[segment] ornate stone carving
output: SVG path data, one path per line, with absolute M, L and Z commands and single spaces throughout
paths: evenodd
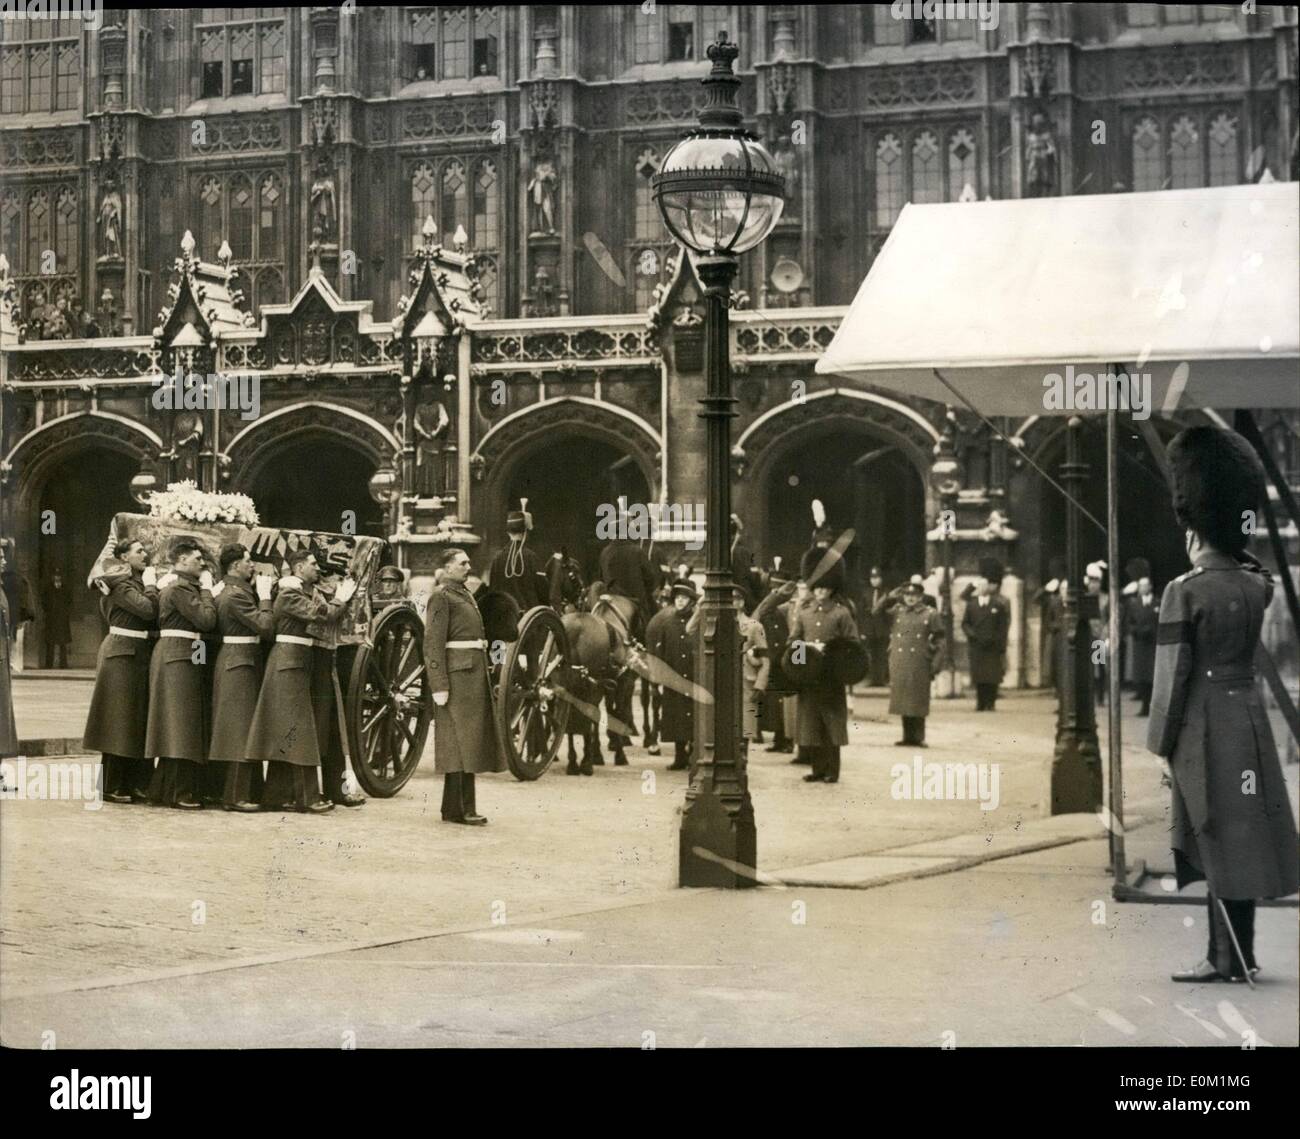
M 872 69 L 863 75 L 861 81 L 861 99 L 867 106 L 886 107 L 972 102 L 978 95 L 977 73 L 975 65 L 963 62 L 946 63 Z
M 279 117 L 268 113 L 262 113 L 255 116 L 244 115 L 204 120 L 205 132 L 200 143 L 191 136 L 191 149 L 198 154 L 247 153 L 282 149 L 284 143 L 283 130 Z
M 776 63 L 768 70 L 767 81 L 770 111 L 774 114 L 781 115 L 791 112 L 796 83 L 795 67 L 787 63 Z
M 631 125 L 642 125 L 660 122 L 693 122 L 705 105 L 706 95 L 699 84 L 660 83 L 641 85 L 625 90 L 624 120 Z
M 1052 126 L 1047 116 L 1040 111 L 1032 113 L 1026 133 L 1024 151 L 1026 197 L 1045 197 L 1055 195 L 1057 182 L 1057 150 Z
M 435 106 L 419 105 L 404 108 L 401 121 L 401 136 L 406 139 L 422 139 L 446 137 L 491 136 L 496 115 L 493 103 L 487 100 L 469 100 Z
M 80 152 L 76 127 L 65 130 L 6 132 L 0 138 L 0 167 L 11 171 L 17 169 L 80 165 Z
M 1235 54 L 1231 45 L 1182 45 L 1172 48 L 1148 49 L 1126 54 L 1126 59 L 1116 68 L 1123 91 L 1133 91 L 1218 87 L 1236 84 L 1239 80 Z

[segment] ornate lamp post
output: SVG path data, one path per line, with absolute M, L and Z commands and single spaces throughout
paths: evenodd
M 944 571 L 944 584 L 943 611 L 946 653 L 949 672 L 949 699 L 959 696 L 956 676 L 953 596 L 953 542 L 956 523 L 956 506 L 960 483 L 958 476 L 958 465 L 953 450 L 953 423 L 955 416 L 950 410 L 943 434 L 934 449 L 935 460 L 931 468 L 931 478 L 939 503 L 939 529 L 941 534 Z
M 740 81 L 731 70 L 739 48 L 726 40 L 725 30 L 706 51 L 713 68 L 703 82 L 709 95 L 698 126 L 675 145 L 652 180 L 654 198 L 669 231 L 690 255 L 704 292 L 706 396 L 701 400 L 706 421 L 707 489 L 706 581 L 701 613 L 703 657 L 696 676 L 713 700 L 696 704 L 696 757 L 684 808 L 680 838 L 680 886 L 748 887 L 756 884 L 756 827 L 747 782 L 742 726 L 742 676 L 729 549 L 731 422 L 734 415 L 729 366 L 729 300 L 738 268 L 738 255 L 760 245 L 778 221 L 784 204 L 784 182 L 770 153 L 743 125 L 736 97 Z

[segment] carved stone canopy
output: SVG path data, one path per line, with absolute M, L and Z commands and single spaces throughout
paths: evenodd
M 392 323 L 393 330 L 402 340 L 411 343 L 458 335 L 462 329 L 479 318 L 482 312 L 482 289 L 478 282 L 477 265 L 472 254 L 450 251 L 435 243 L 436 227 L 430 217 L 423 228 L 424 243 L 415 253 L 415 262 L 408 279 L 412 291 L 399 299 L 398 312 Z
M 239 270 L 231 264 L 229 246 L 223 243 L 218 263 L 205 262 L 196 254 L 196 245 L 191 232 L 187 230 L 181 242 L 181 255 L 173 262 L 176 276 L 168 290 L 169 303 L 161 310 L 153 335 L 158 347 L 174 347 L 177 338 L 183 335 L 188 344 L 196 335 L 201 343 L 208 343 L 218 334 L 254 326 L 254 317 L 243 306 L 243 293 L 234 283 Z

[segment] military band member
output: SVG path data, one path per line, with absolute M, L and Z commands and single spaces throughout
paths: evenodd
M 685 680 L 693 682 L 695 678 L 694 636 L 687 627 L 699 594 L 690 579 L 678 579 L 671 584 L 673 607 L 663 609 L 650 620 L 646 632 L 647 651 Z M 685 770 L 689 768 L 694 739 L 693 696 L 665 685 L 663 689 L 660 740 L 674 745 L 674 758 L 667 770 Z
M 10 622 L 9 606 L 4 591 L 0 589 L 0 758 L 16 756 L 19 750 L 11 687 L 11 636 L 13 632 Z M 0 544 L 0 575 L 5 571 L 7 559 L 4 546 Z
M 1000 683 L 1005 673 L 1005 657 L 1010 621 L 1009 605 L 997 590 L 1003 574 L 1002 568 L 994 558 L 980 560 L 980 578 L 974 595 L 967 599 L 962 620 L 962 629 L 968 641 L 971 683 L 976 687 L 976 711 L 994 711 Z
M 1258 510 L 1266 495 L 1265 471 L 1250 445 L 1235 431 L 1200 425 L 1177 434 L 1167 448 L 1176 518 L 1186 529 L 1186 549 L 1193 568 L 1167 585 L 1160 605 L 1154 684 L 1147 743 L 1149 750 L 1168 759 L 1172 780 L 1173 853 L 1178 887 L 1204 879 L 1208 886 L 1209 936 L 1205 960 L 1171 978 L 1179 982 L 1240 981 L 1259 972 L 1253 945 L 1255 899 L 1291 896 L 1300 886 L 1296 855 L 1297 833 L 1268 718 L 1255 684 L 1254 658 L 1273 585 L 1268 571 L 1247 552 L 1243 516 Z
M 354 580 L 345 577 L 329 600 L 312 590 L 321 575 L 315 557 L 305 546 L 292 553 L 288 559 L 290 574 L 282 579 L 272 608 L 275 637 L 243 754 L 248 761 L 266 760 L 268 765 L 262 803 L 266 809 L 322 813 L 333 809 L 333 802 L 321 796 L 318 776 L 322 755 L 317 733 L 317 717 L 312 702 L 312 638 L 309 630 L 314 621 L 329 624 L 338 621 L 357 586 Z
M 508 513 L 506 524 L 508 546 L 497 553 L 490 563 L 488 581 L 492 589 L 509 594 L 518 604 L 521 612 L 526 612 L 534 606 L 552 604 L 543 562 L 534 551 L 525 546 L 532 527 L 532 517 L 525 509 Z
M 798 694 L 797 742 L 812 761 L 813 772 L 803 777 L 805 782 L 838 783 L 840 769 L 840 748 L 848 744 L 848 711 L 846 687 L 827 675 L 816 687 L 801 689 Z M 850 609 L 834 585 L 827 583 L 827 576 L 840 583 L 844 578 L 828 575 L 817 579 L 811 588 L 811 597 L 796 612 L 789 640 L 810 645 L 822 653 L 831 641 L 841 638 L 858 639 L 858 630 Z
M 255 574 L 254 564 L 246 547 L 238 543 L 224 546 L 218 558 L 223 577 L 216 589 L 217 628 L 222 640 L 215 661 L 212 706 L 212 729 L 208 755 L 209 763 L 220 775 L 213 781 L 225 809 L 242 812 L 257 812 L 263 788 L 263 774 L 260 760 L 248 760 L 245 753 L 249 724 L 253 721 L 263 676 L 263 642 L 271 637 L 273 618 L 271 603 L 272 577 Z
M 487 644 L 482 616 L 465 583 L 471 571 L 471 561 L 463 549 L 448 547 L 442 555 L 443 580 L 430 594 L 425 620 L 424 657 L 433 699 L 435 771 L 445 776 L 441 812 L 444 821 L 473 826 L 485 825 L 488 820 L 477 812 L 474 774 L 506 770 L 504 745 L 498 731 L 488 667 Z
M 145 740 L 148 714 L 150 661 L 158 613 L 158 589 L 147 551 L 139 540 L 124 540 L 113 546 L 115 564 L 94 583 L 106 595 L 101 603 L 110 629 L 99 650 L 95 683 L 83 739 L 85 749 L 103 753 L 103 796 L 114 803 L 144 802 L 153 772 L 152 758 L 146 754 Z
M 939 670 L 944 634 L 943 624 L 936 610 L 925 603 L 924 587 L 917 575 L 896 593 L 902 602 L 886 607 L 891 616 L 890 657 L 890 713 L 902 717 L 903 737 L 895 746 L 925 747 L 925 721 L 929 714 L 931 682 Z
M 202 805 L 199 799 L 208 746 L 208 727 L 204 689 L 206 652 L 195 661 L 196 647 L 202 644 L 202 635 L 216 627 L 216 608 L 212 596 L 213 578 L 204 565 L 204 553 L 196 542 L 183 538 L 172 547 L 172 571 L 159 582 L 159 641 L 150 663 L 148 717 L 145 746 L 147 755 L 160 757 L 149 787 L 150 802 L 185 809 L 199 809 Z

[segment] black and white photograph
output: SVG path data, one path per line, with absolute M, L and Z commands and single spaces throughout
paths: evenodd
M 14 1102 L 38 1118 L 69 1111 L 192 1123 L 196 1082 L 261 1091 L 219 1093 L 211 1121 L 342 1122 L 358 1092 L 456 1080 L 488 1103 L 521 1071 L 546 1090 L 641 1070 L 634 1054 L 705 1050 L 740 1072 L 826 1087 L 837 1056 L 901 1093 L 934 1097 L 936 1070 L 1002 1088 L 993 1072 L 1078 1069 L 1079 1120 L 1242 1113 L 1289 1088 L 1270 1056 L 1300 1047 L 1300 69 L 1294 4 L 912 2 L 757 6 L 670 4 L 117 8 L 86 0 L 0 2 L 0 1033 Z

